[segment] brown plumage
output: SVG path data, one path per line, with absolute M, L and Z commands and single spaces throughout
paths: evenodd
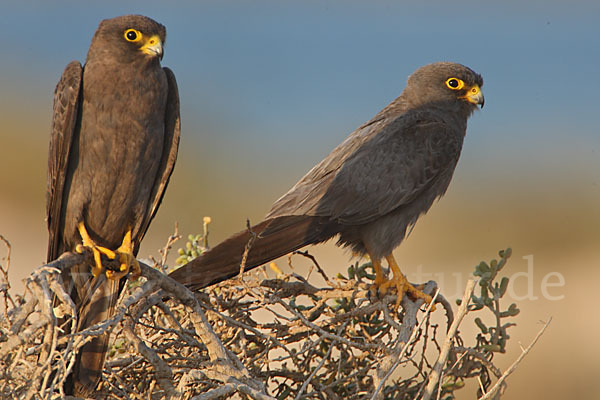
M 176 160 L 180 132 L 178 91 L 174 75 L 168 68 L 161 68 L 162 48 L 166 38 L 164 26 L 144 16 L 128 15 L 102 21 L 93 37 L 84 68 L 77 60 L 68 64 L 55 90 L 52 131 L 50 140 L 47 200 L 47 218 L 49 233 L 47 261 L 53 260 L 66 251 L 72 251 L 83 241 L 78 226 L 81 222 L 96 245 L 115 251 L 121 245 L 127 233 L 131 234 L 131 253 L 135 255 L 163 196 Z M 107 279 L 108 273 L 95 276 L 90 272 L 94 265 L 81 265 L 63 273 L 63 279 L 78 311 L 78 332 L 112 316 L 125 279 Z M 98 337 L 82 348 L 67 391 L 83 397 L 90 395 L 100 380 L 109 338 L 107 334 Z
M 409 291 L 419 297 L 412 287 L 408 287 L 392 256 L 392 250 L 402 242 L 409 227 L 415 224 L 419 216 L 427 211 L 435 200 L 444 194 L 449 184 L 459 157 L 469 117 L 479 104 L 483 107 L 483 96 L 480 89 L 483 83 L 482 77 L 463 65 L 452 63 L 434 63 L 421 68 L 411 75 L 403 93 L 373 118 L 355 131 L 274 204 L 264 221 L 252 227 L 252 231 L 258 235 L 249 252 L 245 269 L 251 269 L 307 245 L 323 242 L 337 235 L 338 245 L 349 247 L 356 253 L 369 255 L 377 272 L 376 285 L 384 289 L 388 286 L 381 271 L 381 259 L 386 258 L 394 273 L 393 283 L 401 291 Z M 251 236 L 247 231 L 241 231 L 169 275 L 195 291 L 238 274 L 245 246 Z

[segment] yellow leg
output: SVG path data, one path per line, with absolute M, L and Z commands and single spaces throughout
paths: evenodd
M 106 255 L 108 258 L 113 259 L 116 257 L 116 253 L 109 249 L 96 245 L 87 232 L 83 221 L 78 224 L 78 230 L 82 239 L 82 244 L 77 246 L 76 249 L 77 252 L 82 253 L 83 251 L 83 247 L 87 247 L 91 249 L 94 255 L 95 265 L 92 269 L 92 274 L 96 277 L 100 275 L 105 269 L 102 265 L 101 260 L 101 253 Z
M 371 258 L 371 260 L 376 276 L 374 281 L 374 285 L 377 290 L 381 290 L 380 289 L 387 281 L 386 277 L 381 266 L 381 264 L 379 260 L 374 260 L 376 259 Z
M 419 290 L 410 284 L 402 273 L 392 254 L 391 254 L 386 257 L 390 268 L 393 272 L 393 278 L 383 284 L 381 288 L 385 292 L 389 286 L 393 285 L 396 286 L 398 295 L 396 307 L 399 305 L 404 294 L 407 293 L 412 297 L 416 299 L 424 299 L 427 304 L 431 303 L 432 297 Z
M 369 254 L 373 268 L 376 274 L 375 279 L 371 288 L 370 289 L 371 293 L 374 297 L 378 297 L 385 294 L 386 290 L 385 286 L 388 281 L 386 276 L 381 265 L 380 260 L 376 259 Z
M 133 246 L 131 238 L 131 229 L 129 229 L 124 236 L 122 244 L 116 251 L 119 255 L 120 263 L 119 271 L 106 270 L 106 275 L 108 279 L 120 279 L 129 273 L 131 269 L 133 279 L 136 279 L 141 273 L 141 269 L 138 262 L 133 254 Z

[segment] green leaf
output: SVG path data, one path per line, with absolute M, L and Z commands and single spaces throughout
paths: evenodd
M 486 344 L 482 346 L 483 349 L 489 352 L 499 352 L 503 349 L 501 349 L 500 345 L 495 344 L 493 345 L 490 344 Z
M 478 316 L 474 321 L 475 323 L 479 328 L 482 332 L 483 334 L 487 334 L 489 332 L 487 327 Z
M 492 259 L 494 260 L 491 260 L 490 265 L 491 270 L 495 271 L 497 270 L 498 262 L 496 259 Z
M 501 280 L 499 287 L 499 296 L 500 298 L 503 297 L 506 292 L 508 286 L 509 280 L 509 278 L 507 277 L 503 277 Z
M 512 303 L 509 307 L 508 312 L 509 312 L 511 316 L 515 316 L 519 314 L 520 312 L 520 310 L 519 309 L 515 303 Z

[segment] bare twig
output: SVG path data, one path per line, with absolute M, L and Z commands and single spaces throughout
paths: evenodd
M 9 293 L 10 287 L 10 283 L 8 277 L 8 273 L 10 268 L 11 252 L 12 248 L 8 240 L 1 235 L 0 236 L 0 240 L 6 245 L 7 251 L 6 256 L 3 258 L 7 261 L 5 266 L 0 265 L 0 292 L 2 292 L 4 299 L 4 316 L 6 321 L 9 321 L 8 314 L 8 306 L 9 300 L 13 308 L 15 305 Z
M 438 358 L 429 376 L 428 382 L 424 393 L 423 400 L 429 400 L 434 392 L 439 379 L 441 371 L 446 362 L 454 337 L 462 320 L 468 311 L 468 304 L 471 298 L 476 282 L 474 278 L 471 278 L 467 283 L 465 291 L 463 295 L 462 301 L 456 316 L 448 332 L 444 341 Z
M 172 248 L 173 244 L 180 240 L 182 236 L 178 233 L 178 223 L 175 223 L 175 228 L 173 234 L 169 236 L 165 245 L 159 252 L 161 255 L 160 268 L 161 272 L 165 273 L 167 265 L 167 258 L 169 253 Z
M 494 386 L 486 393 L 481 397 L 477 400 L 488 400 L 497 392 L 508 376 L 510 376 L 516 369 L 525 356 L 529 353 L 538 340 L 543 334 L 550 324 L 552 320 L 552 316 L 548 320 L 540 330 L 528 347 L 524 349 L 517 359 L 503 374 L 498 380 Z
M 295 251 L 291 254 L 297 254 L 305 257 L 311 260 L 313 264 L 324 279 L 326 283 L 332 287 L 335 287 L 335 285 L 329 278 L 316 259 L 316 258 L 307 251 Z
M 166 392 L 167 398 L 175 397 L 177 393 L 172 382 L 173 376 L 173 372 L 167 363 L 151 348 L 146 345 L 134 331 L 134 325 L 147 308 L 145 302 L 141 302 L 131 309 L 131 317 L 123 324 L 126 337 L 133 343 L 137 351 L 153 365 L 156 379 L 162 389 Z M 155 282 L 147 282 L 146 284 L 151 283 L 152 288 L 156 287 Z
M 247 243 L 245 247 L 241 262 L 240 263 L 240 269 L 239 276 L 241 280 L 243 276 L 243 275 L 246 265 L 248 255 L 253 245 L 253 244 L 257 237 L 257 235 L 252 229 L 252 227 L 249 218 L 246 222 L 247 228 L 248 233 L 250 234 L 250 238 Z
M 412 311 L 405 315 L 405 323 L 399 336 L 398 344 L 402 343 L 404 344 L 399 350 L 397 346 L 394 350 L 382 363 L 382 369 L 378 368 L 378 375 L 383 375 L 378 384 L 370 399 L 374 400 L 381 397 L 380 392 L 383 386 L 397 367 L 401 362 L 410 344 L 414 339 L 417 331 L 420 330 L 423 324 L 427 319 L 435 303 L 435 299 L 439 291 L 439 288 L 435 293 L 425 312 L 425 314 L 417 326 L 416 321 L 416 314 L 423 302 L 422 298 L 417 304 L 410 302 L 413 304 Z M 407 322 L 407 316 L 416 323 Z M 392 366 L 386 368 L 385 364 L 389 364 L 393 360 Z M 405 303 L 409 301 L 405 298 L 404 299 Z
M 333 342 L 329 347 L 329 348 L 326 354 L 322 359 L 320 363 L 316 366 L 308 377 L 303 383 L 294 400 L 299 400 L 306 389 L 307 386 L 329 358 L 334 347 Z M 345 324 L 338 330 L 337 334 L 339 335 L 345 327 Z
M 451 305 L 438 292 L 434 302 L 443 304 L 446 314 L 433 319 L 430 306 L 423 314 L 421 300 L 414 302 L 404 298 L 399 309 L 393 308 L 397 296 L 390 294 L 381 299 L 370 296 L 370 275 L 361 272 L 348 279 L 340 275 L 330 280 L 316 260 L 307 253 L 297 253 L 310 259 L 322 278 L 278 271 L 277 279 L 266 279 L 257 271 L 244 272 L 244 277 L 223 282 L 200 293 L 193 293 L 158 270 L 140 262 L 142 280 L 126 286 L 111 318 L 77 333 L 77 306 L 62 286 L 61 272 L 75 265 L 94 262 L 86 251 L 82 254 L 68 253 L 35 271 L 26 287 L 27 293 L 16 300 L 0 319 L 0 397 L 48 399 L 64 396 L 63 386 L 74 365 L 79 349 L 98 335 L 110 332 L 114 340 L 109 341 L 109 354 L 97 397 L 144 399 L 159 398 L 214 399 L 234 396 L 265 400 L 281 399 L 394 398 L 413 398 L 425 389 L 429 368 L 447 364 L 439 373 L 435 390 L 447 393 L 449 389 L 439 385 L 443 373 L 444 381 L 480 376 L 485 388 L 488 370 L 500 376 L 484 349 L 468 349 L 456 332 L 461 319 L 453 320 Z M 175 232 L 163 248 L 160 268 L 164 267 Z M 400 364 L 411 371 L 398 380 L 391 379 Z M 190 254 L 201 253 L 202 242 L 195 235 Z M 432 296 L 438 286 L 430 280 L 423 290 Z M 110 260 L 102 260 L 110 268 L 119 268 Z M 448 335 L 438 327 L 446 322 Z M 447 345 L 453 358 L 447 363 Z M 252 244 L 252 237 L 246 249 L 246 258 Z M 459 344 L 452 347 L 452 337 Z M 240 266 L 244 271 L 245 259 Z

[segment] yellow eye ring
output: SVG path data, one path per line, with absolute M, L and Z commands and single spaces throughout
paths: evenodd
M 464 86 L 464 82 L 460 79 L 453 77 L 451 78 L 450 78 L 445 82 L 447 87 L 452 90 L 459 90 L 463 88 Z
M 137 42 L 141 40 L 142 38 L 142 34 L 140 31 L 133 29 L 128 29 L 124 32 L 124 36 L 127 41 L 132 42 Z

